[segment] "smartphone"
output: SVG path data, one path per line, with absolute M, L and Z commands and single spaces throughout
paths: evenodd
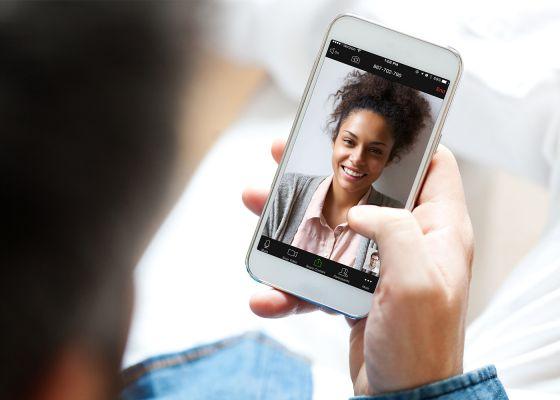
M 442 128 L 462 71 L 462 60 L 456 51 L 396 31 L 352 15 L 340 15 L 331 23 L 317 57 L 298 110 L 284 154 L 275 176 L 271 191 L 253 237 L 246 259 L 247 271 L 256 280 L 352 318 L 367 316 L 379 277 L 382 260 L 374 240 L 361 236 L 349 228 L 346 222 L 347 211 L 354 205 L 365 204 L 412 209 L 415 203 L 429 164 L 439 142 Z

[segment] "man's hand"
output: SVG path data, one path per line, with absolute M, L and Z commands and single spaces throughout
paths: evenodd
M 472 229 L 466 208 L 459 171 L 453 155 L 446 148 L 440 147 L 432 161 L 416 207 L 413 211 L 369 206 L 358 206 L 351 209 L 348 215 L 348 222 L 351 228 L 362 235 L 375 239 L 378 244 L 381 261 L 381 276 L 373 298 L 371 310 L 367 318 L 353 323 L 350 338 L 350 371 L 356 394 L 378 394 L 413 388 L 462 373 L 462 364 L 465 322 L 473 247 Z M 250 306 L 256 314 L 265 317 L 277 317 L 314 310 L 316 307 L 285 293 L 273 289 L 251 297 Z M 259 215 L 268 192 L 247 189 L 242 196 L 248 208 Z M 278 162 L 284 147 L 283 142 L 275 142 L 272 152 Z

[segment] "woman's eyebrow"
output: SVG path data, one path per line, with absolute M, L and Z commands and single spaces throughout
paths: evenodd
M 346 130 L 344 130 L 345 132 L 351 135 L 354 139 L 358 139 L 357 135 L 356 135 L 350 131 Z
M 387 146 L 387 144 L 383 142 L 375 141 L 371 142 L 370 141 L 369 145 L 376 145 Z M 350 135 L 355 139 L 357 140 L 358 139 L 357 135 L 356 135 L 350 131 L 346 130 L 343 130 Z

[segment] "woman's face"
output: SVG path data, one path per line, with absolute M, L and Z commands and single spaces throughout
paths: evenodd
M 394 143 L 393 136 L 387 121 L 377 113 L 365 110 L 356 110 L 348 115 L 341 125 L 337 136 L 333 144 L 332 165 L 335 181 L 342 189 L 350 193 L 366 192 L 372 183 L 378 179 L 387 163 Z

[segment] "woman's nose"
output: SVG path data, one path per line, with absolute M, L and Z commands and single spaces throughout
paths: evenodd
M 357 165 L 361 165 L 363 163 L 364 159 L 363 151 L 361 149 L 357 148 L 354 148 L 350 156 L 350 160 L 353 164 Z

